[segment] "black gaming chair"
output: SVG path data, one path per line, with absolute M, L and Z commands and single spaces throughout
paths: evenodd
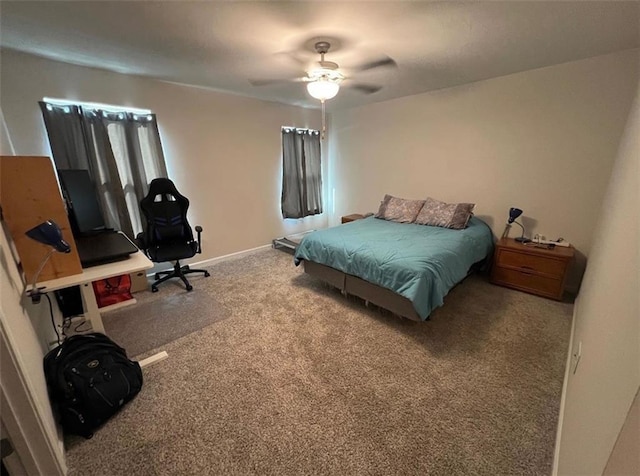
M 179 260 L 193 257 L 197 253 L 201 253 L 201 227 L 196 225 L 197 241 L 194 241 L 192 230 L 187 220 L 187 212 L 189 204 L 189 200 L 178 192 L 173 182 L 167 178 L 158 178 L 151 181 L 148 194 L 140 201 L 140 208 L 146 220 L 146 230 L 138 235 L 137 240 L 141 248 L 153 262 L 175 261 L 174 269 L 155 273 L 155 282 L 151 285 L 152 292 L 157 292 L 159 284 L 171 278 L 181 278 L 188 292 L 193 289 L 185 275 L 191 273 L 203 273 L 205 277 L 209 276 L 209 271 L 198 269 L 192 269 L 187 265 L 181 266 Z

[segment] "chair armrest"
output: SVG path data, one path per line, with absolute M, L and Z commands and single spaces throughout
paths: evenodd
M 197 233 L 197 240 L 198 246 L 197 253 L 200 254 L 201 252 L 201 234 L 203 230 L 203 228 L 202 227 L 198 225 L 199 226 L 195 226 L 195 230 Z
M 137 245 L 139 249 L 144 250 L 148 249 L 147 237 L 145 232 L 140 232 L 136 237 L 135 241 L 136 247 Z

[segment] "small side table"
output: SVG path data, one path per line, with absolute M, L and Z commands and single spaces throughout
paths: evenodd
M 574 249 L 570 247 L 563 247 L 557 246 L 552 249 L 544 249 L 535 247 L 531 245 L 524 245 L 510 238 L 502 238 L 496 245 L 493 266 L 491 272 L 491 282 L 499 285 L 558 300 L 562 300 L 568 268 L 574 256 Z
M 365 218 L 365 216 L 361 214 L 349 214 L 351 215 L 342 216 L 341 219 L 341 223 L 343 224 Z

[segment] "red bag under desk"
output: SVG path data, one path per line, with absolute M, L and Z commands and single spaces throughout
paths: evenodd
M 92 282 L 98 307 L 100 308 L 112 305 L 121 302 L 133 299 L 131 292 L 131 279 L 129 274 L 126 274 Z

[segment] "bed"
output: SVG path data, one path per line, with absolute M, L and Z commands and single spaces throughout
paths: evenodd
M 410 223 L 401 223 L 370 217 L 323 230 L 316 231 L 305 236 L 295 251 L 294 260 L 296 265 L 303 263 L 305 271 L 340 289 L 343 293 L 357 296 L 403 317 L 415 320 L 426 320 L 434 309 L 441 306 L 447 293 L 458 283 L 465 278 L 474 267 L 488 260 L 493 250 L 493 236 L 489 226 L 477 217 L 470 217 L 466 228 L 460 230 Z

